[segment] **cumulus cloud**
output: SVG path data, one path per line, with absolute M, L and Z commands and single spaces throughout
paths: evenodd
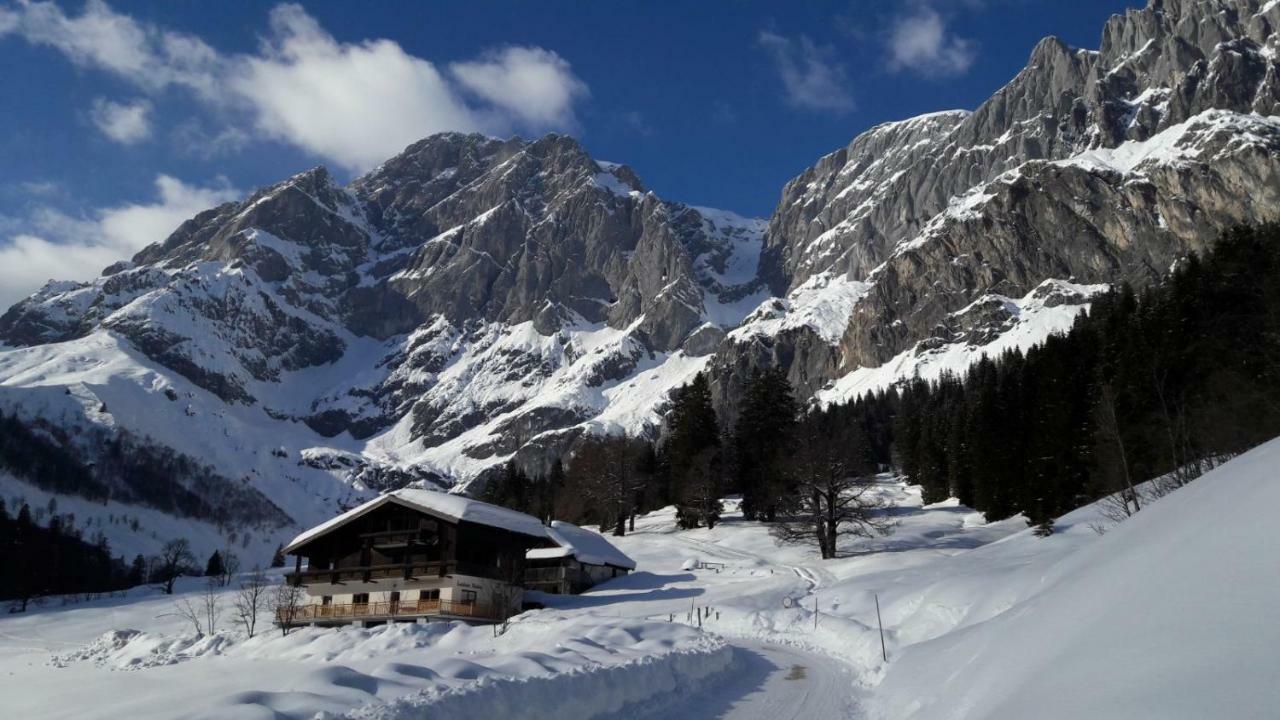
M 971 40 L 957 37 L 948 32 L 944 19 L 936 10 L 925 5 L 917 5 L 911 13 L 897 19 L 891 28 L 889 42 L 889 67 L 896 71 L 908 69 L 924 75 L 945 76 L 962 74 L 970 68 L 976 57 L 976 47 Z
M 81 15 L 71 17 L 53 2 L 27 2 L 7 11 L 8 19 L 0 15 L 0 32 L 17 33 L 32 44 L 54 48 L 78 66 L 106 71 L 150 90 L 158 90 L 171 85 L 185 86 L 209 98 L 215 97 L 217 67 L 222 60 L 219 54 L 197 37 L 156 27 L 116 12 L 101 0 L 87 0 Z
M 224 117 L 234 119 L 257 136 L 288 143 L 354 171 L 367 169 L 425 135 L 443 131 L 477 131 L 500 135 L 516 130 L 540 131 L 575 128 L 574 103 L 587 96 L 587 88 L 573 73 L 569 63 L 552 51 L 534 47 L 509 47 L 484 53 L 477 59 L 452 63 L 443 70 L 386 39 L 349 43 L 338 41 L 299 5 L 283 4 L 271 10 L 269 30 L 256 54 L 221 54 L 197 37 L 164 29 L 117 12 L 101 0 L 89 0 L 80 16 L 69 16 L 52 2 L 29 2 L 0 13 L 0 34 L 17 33 L 30 43 L 55 48 L 76 65 L 111 73 L 153 93 L 173 86 L 189 89 Z
M 275 8 L 271 17 L 273 35 L 264 46 L 262 56 L 245 58 L 229 86 L 251 105 L 257 129 L 268 136 L 297 145 L 351 169 L 363 169 L 373 165 L 427 134 L 446 130 L 479 131 L 479 120 L 457 96 L 432 64 L 408 54 L 395 42 L 383 40 L 354 45 L 338 43 L 298 6 L 286 5 Z
M 526 123 L 537 126 L 566 127 L 574 125 L 573 104 L 578 98 L 587 95 L 587 88 L 572 72 L 569 64 L 554 52 L 534 47 L 509 47 L 491 52 L 476 61 L 451 63 L 449 70 L 463 87 L 486 101 Z
M 790 38 L 768 31 L 760 31 L 757 43 L 769 53 L 782 81 L 788 103 L 799 108 L 821 111 L 842 112 L 851 110 L 854 106 L 845 66 L 837 61 L 833 48 L 820 46 L 804 35 Z
M 86 280 L 96 276 L 105 267 L 117 261 L 128 258 L 147 245 L 163 240 L 185 220 L 210 207 L 239 197 L 241 193 L 223 182 L 205 187 L 190 185 L 163 173 L 155 179 L 156 197 L 152 202 L 127 204 L 96 210 L 83 217 L 75 217 L 49 207 L 37 207 L 24 219 L 9 219 L 4 225 L 11 235 L 0 242 L 0 307 L 6 307 L 35 291 L 49 279 Z
M 94 102 L 89 116 L 96 127 L 111 140 L 124 145 L 134 144 L 148 138 L 151 134 L 150 112 L 151 104 L 143 99 L 129 103 L 119 103 L 98 97 Z

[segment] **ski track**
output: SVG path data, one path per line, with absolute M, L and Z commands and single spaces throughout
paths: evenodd
M 679 698 L 680 717 L 734 720 L 774 720 L 860 717 L 854 691 L 853 669 L 840 660 L 808 650 L 724 633 L 734 647 L 739 668 L 723 680 L 688 698 Z M 693 538 L 681 533 L 638 527 L 631 535 L 660 535 L 712 561 L 729 560 L 757 563 L 774 570 L 788 570 L 806 585 L 804 597 L 797 599 L 803 608 L 812 597 L 813 612 L 818 612 L 816 590 L 833 575 L 823 569 L 779 563 L 765 555 Z M 667 703 L 659 703 L 661 708 L 639 718 L 671 717 Z

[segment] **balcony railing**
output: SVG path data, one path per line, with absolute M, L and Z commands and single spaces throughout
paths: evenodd
M 300 572 L 287 572 L 286 577 L 291 584 L 334 584 L 375 582 L 382 579 L 409 579 L 427 577 L 442 577 L 451 573 L 499 580 L 504 576 L 498 567 L 464 562 L 448 563 L 437 561 L 428 561 L 409 564 L 400 563 L 365 566 L 348 566 L 326 569 L 307 569 Z
M 464 618 L 489 621 L 498 621 L 502 619 L 496 608 L 472 602 L 441 600 L 420 600 L 416 602 L 383 602 L 336 604 L 309 604 L 277 609 L 276 622 L 286 625 L 296 625 L 325 620 L 358 620 L 362 619 L 379 620 L 438 616 Z

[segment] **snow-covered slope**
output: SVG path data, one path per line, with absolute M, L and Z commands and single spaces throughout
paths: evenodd
M 877 693 L 884 718 L 1262 718 L 1272 716 L 1280 702 L 1275 670 L 1280 666 L 1280 574 L 1272 516 L 1280 500 L 1280 440 L 1275 440 L 1217 469 L 1147 509 L 1055 563 L 1039 563 L 1029 595 L 989 619 L 907 648 L 891 665 Z M 1018 537 L 983 550 L 989 558 L 1013 555 Z M 946 596 L 935 592 L 928 601 L 942 605 Z
M 636 571 L 579 596 L 533 595 L 548 607 L 518 615 L 505 635 L 457 625 L 298 630 L 285 639 L 271 632 L 248 641 L 233 630 L 199 638 L 170 613 L 172 600 L 149 591 L 0 618 L 0 674 L 21 690 L 4 698 L 23 717 L 174 717 L 179 706 L 183 716 L 302 718 L 320 711 L 365 718 L 402 718 L 474 712 L 527 717 L 679 717 L 681 711 L 736 718 L 850 717 L 919 720 L 938 718 L 1265 718 L 1280 702 L 1273 670 L 1280 662 L 1280 619 L 1276 615 L 1277 574 L 1271 516 L 1280 499 L 1280 440 L 1275 440 L 1214 470 L 1116 526 L 1090 505 L 1058 519 L 1054 535 L 1037 539 L 1019 517 L 991 524 L 953 500 L 923 507 L 918 488 L 884 476 L 876 492 L 895 502 L 896 531 L 890 537 L 842 541 L 839 558 L 821 562 L 813 548 L 778 544 L 764 524 L 742 520 L 731 499 L 724 522 L 713 529 L 678 530 L 671 507 L 637 519 L 635 532 L 609 540 L 636 562 Z M 882 659 L 876 599 L 884 625 L 888 662 Z

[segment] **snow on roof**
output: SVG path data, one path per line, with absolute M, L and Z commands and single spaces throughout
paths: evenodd
M 545 528 L 546 535 L 559 547 L 531 549 L 526 554 L 527 559 L 546 559 L 570 556 L 576 557 L 580 562 L 596 565 L 608 565 L 631 570 L 636 569 L 635 561 L 620 551 L 603 536 L 594 532 L 563 521 L 553 521 L 550 528 Z
M 537 518 L 526 514 L 459 495 L 430 490 L 405 488 L 382 495 L 297 535 L 285 548 L 283 552 L 290 553 L 308 542 L 337 528 L 385 504 L 392 502 L 448 519 L 485 525 L 539 538 L 547 538 L 547 530 Z

